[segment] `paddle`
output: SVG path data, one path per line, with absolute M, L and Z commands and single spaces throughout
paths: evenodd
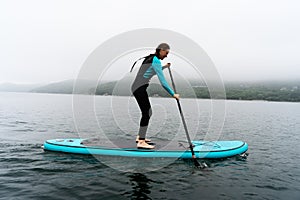
M 197 167 L 204 168 L 204 166 L 198 162 L 194 153 L 193 146 L 193 145 L 190 138 L 187 127 L 182 110 L 179 99 L 175 99 L 177 100 L 177 103 L 181 117 L 182 121 L 185 131 L 187 139 L 189 144 L 189 148 L 191 149 L 192 156 L 194 163 L 195 166 Z M 170 67 L 168 67 L 169 72 L 171 79 L 172 85 L 175 93 L 177 93 L 176 90 L 175 85 L 172 74 Z

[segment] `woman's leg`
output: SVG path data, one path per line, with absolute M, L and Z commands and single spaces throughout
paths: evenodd
M 133 93 L 133 94 L 136 99 L 141 111 L 142 115 L 140 122 L 139 135 L 139 139 L 141 140 L 145 140 L 146 136 L 146 134 L 150 118 L 152 114 L 151 104 L 150 103 L 148 95 L 146 90 L 147 88 L 147 86 L 143 86 L 139 88 Z

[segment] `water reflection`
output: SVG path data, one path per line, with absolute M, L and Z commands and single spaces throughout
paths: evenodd
M 132 191 L 128 192 L 125 193 L 126 196 L 129 195 L 127 196 L 131 199 L 153 199 L 149 196 L 151 193 L 151 187 L 152 189 L 151 183 L 154 182 L 153 180 L 149 179 L 146 175 L 139 173 L 130 173 L 128 176 L 132 187 Z

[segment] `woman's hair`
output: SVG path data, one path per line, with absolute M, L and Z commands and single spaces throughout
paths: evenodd
M 166 50 L 170 49 L 170 46 L 166 43 L 161 43 L 161 45 L 160 43 L 156 49 L 156 55 L 159 55 L 159 52 L 162 48 L 162 50 Z

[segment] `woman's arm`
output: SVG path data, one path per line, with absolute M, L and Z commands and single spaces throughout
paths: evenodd
M 170 87 L 165 78 L 162 70 L 163 68 L 159 59 L 155 56 L 153 59 L 152 66 L 154 70 L 157 75 L 160 82 L 163 88 L 173 97 L 175 93 L 171 87 Z M 165 65 L 164 67 L 166 67 Z

